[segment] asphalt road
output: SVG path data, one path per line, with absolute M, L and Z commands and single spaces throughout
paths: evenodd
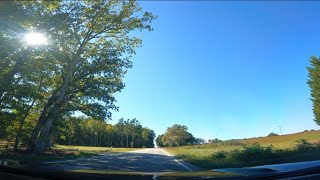
M 104 170 L 115 171 L 140 172 L 162 172 L 185 171 L 185 172 L 192 171 L 197 171 L 202 169 L 189 163 L 184 162 L 176 159 L 166 151 L 160 148 L 149 148 L 147 149 L 137 150 L 124 153 L 109 153 L 101 154 L 97 156 L 89 158 L 82 158 L 74 160 L 70 160 L 50 162 L 45 163 L 45 166 L 51 169 L 52 168 L 67 170 L 84 169 Z

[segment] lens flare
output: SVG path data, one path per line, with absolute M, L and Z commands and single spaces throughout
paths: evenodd
M 27 44 L 32 45 L 36 45 L 34 46 L 41 45 L 46 45 L 48 43 L 48 39 L 44 36 L 45 35 L 40 33 L 34 32 L 29 32 L 31 33 L 27 33 L 24 37 L 25 40 Z

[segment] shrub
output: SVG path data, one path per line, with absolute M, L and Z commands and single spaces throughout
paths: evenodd
M 223 151 L 219 151 L 219 152 L 213 154 L 212 157 L 214 159 L 225 159 L 227 155 L 227 152 Z
M 304 151 L 302 152 L 309 151 L 310 151 L 316 148 L 315 147 L 312 143 L 308 142 L 306 139 L 298 139 L 300 140 L 296 141 L 297 142 L 296 147 L 297 150 L 300 151 Z
M 263 147 L 258 143 L 253 143 L 255 144 L 244 146 L 242 150 L 235 150 L 231 152 L 231 154 L 232 158 L 238 161 L 244 162 L 248 162 L 257 161 L 274 159 L 276 157 L 276 153 L 273 150 L 273 146 Z
M 277 134 L 272 132 L 268 134 L 268 137 L 277 136 L 279 135 Z

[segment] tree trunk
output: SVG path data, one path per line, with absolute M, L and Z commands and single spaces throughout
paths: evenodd
M 131 148 L 133 148 L 134 144 L 134 136 L 132 136 Z
M 30 141 L 28 144 L 28 146 L 27 151 L 29 152 L 33 152 L 35 147 L 36 146 L 39 135 L 40 132 L 45 123 L 46 119 L 46 115 L 48 110 L 48 105 L 45 105 L 45 106 L 42 111 L 35 128 L 34 128 L 31 136 Z
M 123 146 L 123 135 L 122 133 L 121 140 L 121 149 Z
M 40 154 L 44 152 L 47 147 L 48 139 L 49 134 L 50 136 L 50 131 L 53 121 L 53 117 L 51 116 L 49 117 L 48 117 L 46 122 L 45 122 L 41 131 L 38 140 L 37 138 L 37 143 L 36 143 L 34 148 L 33 153 L 38 154 Z
M 45 150 L 51 150 L 52 145 L 53 145 L 54 132 L 54 128 L 52 125 L 49 131 L 49 135 L 47 139 L 46 144 Z
M 126 147 L 129 148 L 129 134 L 127 134 L 127 136 Z
M 68 67 L 67 71 L 66 76 L 61 87 L 56 91 L 58 93 L 53 93 L 53 94 L 49 99 L 43 110 L 36 126 L 32 134 L 31 141 L 29 148 L 28 148 L 30 152 L 37 153 L 43 153 L 46 147 L 46 143 L 49 133 L 49 131 L 55 118 L 56 118 L 62 105 L 67 89 L 73 73 L 73 71 L 80 56 L 80 51 L 83 49 L 82 45 L 81 45 L 77 53 L 75 58 Z
M 99 143 L 98 141 L 99 148 L 101 145 L 101 138 L 102 134 L 103 133 L 99 132 Z

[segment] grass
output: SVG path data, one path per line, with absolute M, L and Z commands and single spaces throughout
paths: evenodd
M 244 139 L 240 140 L 226 141 L 218 143 L 191 146 L 173 147 L 164 148 L 169 152 L 179 158 L 196 165 L 210 169 L 217 168 L 238 167 L 262 165 L 268 164 L 293 162 L 313 160 L 320 160 L 320 151 L 319 144 L 313 148 L 309 147 L 305 150 L 297 147 L 297 141 L 300 139 L 305 139 L 312 144 L 313 143 L 319 143 L 320 131 L 308 131 L 310 132 L 305 132 L 280 136 Z M 255 146 L 255 142 L 259 144 L 259 146 Z
M 35 166 L 42 162 L 50 161 L 63 160 L 80 158 L 91 157 L 97 155 L 101 153 L 114 153 L 125 152 L 139 149 L 137 148 L 118 148 L 102 147 L 80 146 L 59 145 L 55 145 L 51 151 L 48 151 L 43 154 L 38 155 L 34 155 L 26 153 L 23 151 L 15 152 L 7 150 L 2 149 L 2 151 L 0 151 L 0 160 L 2 159 L 6 159 L 9 165 L 10 166 L 14 167 Z
M 265 146 L 267 146 L 271 144 L 277 149 L 293 148 L 296 144 L 296 140 L 297 141 L 300 139 L 305 139 L 309 142 L 314 143 L 320 142 L 320 130 L 317 130 L 313 131 L 303 132 L 291 134 L 278 136 L 267 137 L 257 138 L 253 138 L 242 140 L 244 143 L 248 143 L 251 144 L 257 142 L 262 145 Z

